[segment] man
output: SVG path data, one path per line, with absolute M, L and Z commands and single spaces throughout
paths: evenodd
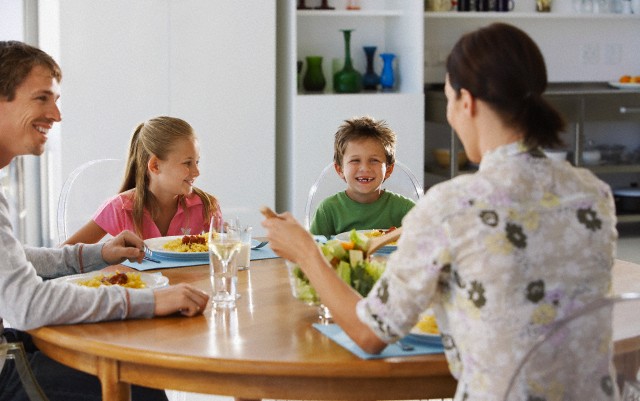
M 43 281 L 41 277 L 48 278 L 91 271 L 128 260 L 141 262 L 144 255 L 142 240 L 130 232 L 124 232 L 104 244 L 66 246 L 58 249 L 34 248 L 24 246 L 13 236 L 6 198 L 0 193 L 0 302 L 0 342 L 22 341 L 28 349 L 28 357 L 37 379 L 50 400 L 101 400 L 101 389 L 97 378 L 61 365 L 42 354 L 30 343 L 28 334 L 22 331 L 46 325 L 161 316 L 179 312 L 187 317 L 197 315 L 205 309 L 209 298 L 207 294 L 191 286 L 185 284 L 157 289 L 132 290 L 117 286 L 94 289 L 50 281 Z M 49 55 L 34 47 L 15 41 L 0 41 L 0 168 L 7 166 L 14 157 L 28 154 L 39 155 L 44 152 L 48 132 L 55 122 L 61 121 L 60 111 L 56 103 L 60 95 L 61 70 Z M 0 400 L 27 400 L 26 395 L 22 389 L 13 362 L 0 360 Z M 166 400 L 165 392 L 132 386 L 133 400 Z M 14 329 L 4 329 L 2 322 L 3 317 Z

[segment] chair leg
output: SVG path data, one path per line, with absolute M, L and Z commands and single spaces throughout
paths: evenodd
M 15 361 L 15 366 L 26 393 L 31 401 L 48 401 L 47 397 L 37 382 L 29 365 L 27 357 L 23 347 L 20 343 L 9 343 L 8 355 Z

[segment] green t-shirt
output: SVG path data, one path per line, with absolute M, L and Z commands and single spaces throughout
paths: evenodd
M 315 212 L 310 229 L 312 234 L 323 235 L 329 238 L 334 235 L 354 229 L 360 230 L 373 229 L 387 229 L 393 226 L 399 228 L 402 224 L 402 219 L 411 208 L 415 205 L 414 201 L 401 195 L 386 191 L 382 195 L 376 202 L 366 204 L 357 202 L 349 198 L 344 191 L 324 199 L 318 206 Z

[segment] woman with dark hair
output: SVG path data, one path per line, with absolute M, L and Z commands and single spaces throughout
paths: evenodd
M 396 252 L 390 255 L 385 272 L 365 299 L 360 297 L 336 276 L 312 239 L 288 212 L 264 221 L 272 249 L 280 255 L 300 265 L 336 321 L 361 348 L 375 353 L 406 335 L 429 306 L 434 310 L 452 374 L 459 380 L 455 400 L 502 400 L 515 368 L 540 334 L 581 306 L 609 294 L 617 233 L 614 205 L 610 188 L 587 170 L 573 167 L 568 162 L 547 159 L 540 148 L 560 144 L 559 134 L 564 126 L 561 116 L 541 97 L 547 85 L 546 67 L 539 49 L 527 34 L 511 25 L 496 23 L 462 36 L 448 57 L 445 90 L 447 101 L 447 119 L 461 140 L 469 159 L 480 164 L 478 173 L 459 176 L 431 188 L 403 220 L 403 233 Z M 558 372 L 553 383 L 541 381 L 533 374 L 517 382 L 513 400 L 554 399 L 612 400 L 615 394 L 610 315 L 602 314 L 586 322 L 572 344 L 553 351 L 559 356 L 543 370 Z

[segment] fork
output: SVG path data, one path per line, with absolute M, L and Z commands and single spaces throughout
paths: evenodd
M 268 242 L 269 241 L 263 241 L 258 244 L 250 248 L 253 250 L 259 249 L 265 246 Z
M 143 249 L 145 254 L 144 258 L 142 259 L 152 262 L 157 263 L 161 263 L 161 261 L 156 259 L 152 258 L 152 251 L 148 248 L 149 247 L 145 244 Z
M 410 351 L 414 350 L 414 347 L 411 345 L 404 343 L 401 341 L 397 341 L 397 343 L 403 351 Z

